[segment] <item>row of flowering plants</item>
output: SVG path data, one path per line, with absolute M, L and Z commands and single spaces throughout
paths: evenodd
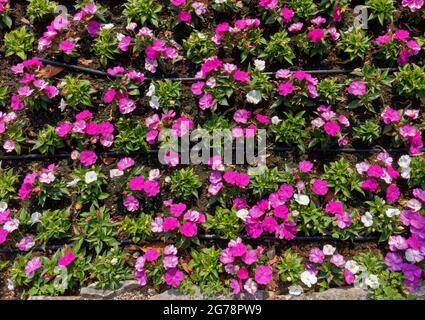
M 354 286 L 368 290 L 374 299 L 408 299 L 413 297 L 425 276 L 425 161 L 423 150 L 425 75 L 423 59 L 425 4 L 420 0 L 367 0 L 360 9 L 355 1 L 271 0 L 121 0 L 112 7 L 99 1 L 84 0 L 66 8 L 52 0 L 0 1 L 0 35 L 3 57 L 0 66 L 0 294 L 24 298 L 35 295 L 69 295 L 92 283 L 100 288 L 117 289 L 122 281 L 130 279 L 158 291 L 171 287 L 190 294 L 198 288 L 209 298 L 232 294 L 235 298 L 258 297 L 259 292 L 294 295 L 336 287 Z M 241 139 L 267 137 L 266 165 L 260 161 L 248 165 L 227 163 L 224 142 L 211 141 L 218 129 L 236 146 Z M 175 143 L 190 134 L 203 137 L 203 150 L 214 151 L 202 165 L 183 165 L 186 155 Z M 299 238 L 325 236 L 330 243 L 293 245 Z M 46 63 L 45 57 L 85 68 L 76 70 Z M 366 246 L 351 245 L 360 238 L 374 240 Z M 199 148 L 195 138 L 188 143 Z M 288 157 L 278 153 L 282 147 Z

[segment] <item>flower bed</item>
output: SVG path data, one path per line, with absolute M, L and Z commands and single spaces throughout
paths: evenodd
M 237 296 L 253 296 L 260 289 L 296 295 L 308 291 L 353 285 L 368 289 L 375 299 L 408 299 L 424 280 L 425 236 L 425 164 L 423 140 L 425 91 L 423 1 L 366 0 L 361 12 L 368 12 L 368 27 L 356 17 L 359 1 L 198 0 L 133 0 L 96 3 L 92 1 L 63 1 L 60 14 L 55 13 L 58 3 L 47 0 L 15 1 L 0 0 L 0 33 L 4 56 L 0 63 L 0 272 L 2 297 L 24 298 L 33 295 L 69 295 L 92 282 L 103 288 L 117 288 L 122 280 L 136 279 L 141 286 L 151 286 L 159 291 L 170 287 L 190 293 L 197 285 L 203 293 L 212 297 L 229 292 Z M 236 146 L 240 139 L 267 139 L 267 149 L 255 163 L 230 163 L 225 160 L 224 145 L 211 140 L 218 129 Z M 221 151 L 208 156 L 205 163 L 186 164 L 184 151 L 173 143 L 197 131 L 203 139 L 202 148 Z M 106 72 L 106 76 L 53 64 L 49 60 Z M 299 238 L 324 236 L 329 242 L 298 243 Z M 361 239 L 376 239 L 364 245 L 356 242 Z

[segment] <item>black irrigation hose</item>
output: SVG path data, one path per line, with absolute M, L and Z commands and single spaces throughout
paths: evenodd
M 256 239 L 249 238 L 248 236 L 242 235 L 239 237 L 248 240 L 256 241 L 260 240 L 282 242 L 286 243 L 297 242 L 334 242 L 345 241 L 340 239 L 336 239 L 330 236 L 298 236 L 291 240 L 278 239 L 272 236 L 263 236 Z M 70 243 L 59 244 L 42 246 L 35 246 L 30 250 L 35 251 L 58 250 Z M 210 241 L 218 240 L 229 241 L 215 234 L 202 234 L 197 237 L 201 240 Z M 355 242 L 376 242 L 379 238 L 376 236 L 364 236 L 362 237 L 357 237 L 349 240 Z M 0 254 L 10 254 L 23 252 L 18 249 L 0 249 Z M 134 244 L 134 242 L 128 239 L 119 241 L 119 245 L 123 246 L 128 245 Z
M 19 161 L 32 160 L 55 159 L 66 159 L 71 157 L 71 153 L 63 153 L 61 154 L 46 155 L 38 154 L 14 155 L 4 156 L 0 156 L 0 161 Z M 406 149 L 383 149 L 373 148 L 367 149 L 345 148 L 336 148 L 338 149 L 316 150 L 309 150 L 310 153 L 337 153 L 335 152 L 344 153 L 369 153 L 380 152 L 384 150 L 390 153 L 403 153 L 409 151 Z M 113 157 L 132 156 L 153 154 L 157 154 L 159 152 L 158 148 L 146 151 L 139 151 L 128 153 L 121 151 L 112 151 L 99 153 L 98 155 L 105 157 Z M 291 152 L 295 152 L 299 150 L 295 148 L 276 147 L 268 150 L 277 153 Z M 422 148 L 421 151 L 425 153 L 425 148 Z
M 111 77 L 108 73 L 95 69 L 66 63 L 54 60 L 38 57 L 34 57 L 46 64 L 53 65 L 86 73 L 91 74 L 98 76 L 105 77 Z M 350 69 L 328 69 L 326 70 L 302 70 L 305 72 L 312 74 L 320 75 L 335 74 L 350 74 L 356 70 Z M 200 78 L 190 77 L 179 77 L 159 78 L 145 77 L 146 81 L 160 80 L 183 81 L 197 81 L 201 80 Z M 379 68 L 376 70 L 383 71 L 394 72 L 398 70 L 397 68 Z M 275 75 L 275 72 L 264 72 L 265 75 Z

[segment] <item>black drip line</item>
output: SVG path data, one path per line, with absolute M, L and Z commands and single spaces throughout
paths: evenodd
M 384 150 L 390 153 L 403 153 L 409 151 L 406 149 L 388 149 L 372 148 L 368 149 L 344 148 L 336 148 L 338 149 L 314 150 L 309 150 L 305 154 L 311 153 L 322 154 L 326 155 L 327 154 L 332 155 L 332 153 L 349 153 L 353 154 L 358 153 L 374 153 L 384 151 Z M 60 154 L 49 154 L 45 155 L 39 154 L 12 155 L 0 156 L 0 161 L 19 161 L 32 160 L 55 159 L 67 159 L 71 157 L 71 153 L 62 153 Z M 101 152 L 96 154 L 102 157 L 112 157 L 133 156 L 155 154 L 159 153 L 159 149 L 153 149 L 146 151 L 139 151 L 127 153 L 123 151 L 115 151 Z M 274 147 L 274 148 L 266 150 L 278 153 L 295 152 L 300 151 L 296 148 Z M 421 151 L 425 153 L 425 148 L 422 148 Z
M 52 65 L 65 68 L 90 74 L 102 77 L 115 77 L 110 75 L 106 72 L 99 70 L 78 65 L 69 64 L 64 62 L 34 56 L 39 60 L 45 64 Z M 352 69 L 317 69 L 313 70 L 301 70 L 310 74 L 322 75 L 337 74 L 351 74 L 356 70 Z M 203 80 L 202 78 L 190 77 L 167 77 L 159 78 L 149 77 L 145 77 L 145 81 L 165 80 L 178 81 L 185 81 L 190 82 Z M 398 70 L 397 68 L 378 68 L 377 70 L 381 71 L 394 72 Z M 275 75 L 277 72 L 263 72 L 263 74 L 268 75 Z M 292 72 L 297 71 L 295 70 L 291 70 Z
M 330 236 L 297 236 L 291 240 L 279 239 L 272 236 L 264 236 L 254 239 L 249 237 L 245 235 L 240 235 L 239 237 L 246 240 L 255 241 L 270 241 L 281 242 L 287 244 L 294 242 L 339 242 L 343 241 L 348 242 L 350 241 L 355 242 L 376 242 L 379 238 L 376 236 L 368 236 L 356 237 L 351 239 L 345 240 L 341 239 L 337 239 Z M 63 244 L 58 244 L 42 246 L 35 246 L 29 251 L 37 251 L 44 252 L 50 250 L 58 250 L 72 243 L 61 243 Z M 227 241 L 230 239 L 225 239 L 215 234 L 202 234 L 198 236 L 198 240 L 209 241 Z M 18 249 L 0 249 L 0 254 L 10 254 L 23 252 Z M 120 246 L 131 245 L 138 245 L 129 239 L 125 239 L 118 242 Z

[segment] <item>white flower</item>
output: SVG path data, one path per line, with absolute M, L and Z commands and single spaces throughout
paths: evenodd
M 249 214 L 249 211 L 246 209 L 241 209 L 236 212 L 237 217 L 244 221 L 245 221 Z
M 46 173 L 42 173 L 39 178 L 39 181 L 46 184 L 49 184 L 55 180 L 55 176 L 54 176 L 53 172 L 50 172 Z
M 411 199 L 407 202 L 407 206 L 414 211 L 417 212 L 422 208 L 422 206 L 421 202 L 416 199 Z
M 380 284 L 379 285 L 379 280 L 377 276 L 372 274 L 368 276 L 365 281 L 365 284 L 373 290 L 378 289 Z
M 299 215 L 299 211 L 295 210 L 291 211 L 292 218 L 293 217 L 298 217 Z
M 120 33 L 118 33 L 117 36 L 118 41 L 120 41 L 126 36 L 124 34 Z
M 85 174 L 85 183 L 88 184 L 89 184 L 97 180 L 97 176 L 98 177 L 96 172 L 94 171 L 90 171 Z
M 357 262 L 353 260 L 348 260 L 345 265 L 346 270 L 347 269 L 354 274 L 356 274 L 359 270 L 359 266 Z
M 39 222 L 40 219 L 42 214 L 39 212 L 36 212 L 32 213 L 32 214 L 30 219 L 31 225 L 35 225 L 34 224 Z
M 111 261 L 112 266 L 113 265 L 116 265 L 118 263 L 118 259 L 117 258 L 113 258 Z
M 0 212 L 4 212 L 6 209 L 7 211 L 8 205 L 6 202 L 0 202 Z
M 110 178 L 113 178 L 122 176 L 124 173 L 125 172 L 119 169 L 111 169 L 109 173 L 110 174 Z
M 160 177 L 160 170 L 158 169 L 153 169 L 149 171 L 149 178 L 147 179 L 151 180 L 154 180 Z
M 7 231 L 8 233 L 12 233 L 14 231 L 18 229 L 19 225 L 19 220 L 17 219 L 11 219 L 3 225 L 3 229 Z
M 398 161 L 398 165 L 402 168 L 408 168 L 410 167 L 411 159 L 409 155 L 404 155 L 400 157 Z
M 282 121 L 278 116 L 273 116 L 271 119 L 271 123 L 274 125 L 276 125 Z
M 317 277 L 312 273 L 308 271 L 304 271 L 300 276 L 301 281 L 308 287 L 310 288 L 313 285 L 317 283 Z
M 159 102 L 159 98 L 156 96 L 152 96 L 149 102 L 150 107 L 154 109 L 159 109 L 160 105 Z
M 406 260 L 412 263 L 416 263 L 421 262 L 424 258 L 423 254 L 418 250 L 417 250 L 410 248 L 406 250 L 405 253 Z
M 71 181 L 72 182 L 67 183 L 67 187 L 72 187 L 76 185 L 80 180 L 81 179 L 77 178 Z
M 335 253 L 336 249 L 336 248 L 331 245 L 327 244 L 323 246 L 323 250 L 322 250 L 325 255 L 330 256 L 331 256 Z
M 400 174 L 402 178 L 407 179 L 411 178 L 410 177 L 411 168 L 410 167 L 408 168 L 402 168 L 401 173 L 402 174 Z
M 265 62 L 264 60 L 256 59 L 254 62 L 255 68 L 259 71 L 263 71 L 265 68 Z
M 108 24 L 106 24 L 101 27 L 101 29 L 112 29 L 114 26 L 114 24 L 110 23 Z
M 62 112 L 64 111 L 67 105 L 64 99 L 62 98 L 58 107 L 61 111 Z
M 258 104 L 261 100 L 262 99 L 261 94 L 259 91 L 255 90 L 252 90 L 247 93 L 246 98 L 247 102 L 254 104 Z
M 300 204 L 300 205 L 307 206 L 309 204 L 310 200 L 308 196 L 306 195 L 298 194 L 294 194 L 294 196 L 293 196 L 296 202 Z
M 256 282 L 251 279 L 249 279 L 245 282 L 244 287 L 244 288 L 249 294 L 254 295 L 257 291 L 258 287 Z
M 166 183 L 170 183 L 171 179 L 168 175 L 167 178 L 166 176 L 164 180 Z
M 146 96 L 151 97 L 155 94 L 156 91 L 155 88 L 154 84 L 150 84 L 150 85 L 146 94 Z
M 222 4 L 227 2 L 227 0 L 215 0 L 213 1 L 217 4 Z
M 400 210 L 395 208 L 390 208 L 385 211 L 386 216 L 390 218 L 396 216 L 400 215 Z
M 7 279 L 7 287 L 9 291 L 14 291 L 15 288 L 14 283 L 11 279 Z
M 361 217 L 361 221 L 366 228 L 367 226 L 367 228 L 373 225 L 373 217 L 371 213 L 369 212 L 365 212 L 365 214 Z
M 299 285 L 293 285 L 288 288 L 289 290 L 289 294 L 292 295 L 297 296 L 301 295 L 304 291 L 303 288 Z

